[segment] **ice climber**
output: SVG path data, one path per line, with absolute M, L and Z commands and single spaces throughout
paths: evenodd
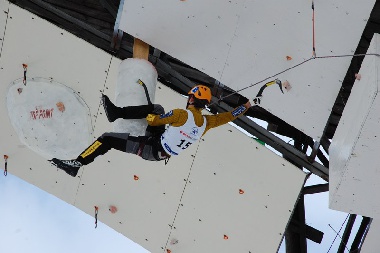
M 122 133 L 108 132 L 103 134 L 96 140 L 75 159 L 71 160 L 62 160 L 55 158 L 49 161 L 53 164 L 63 170 L 68 174 L 75 177 L 82 166 L 93 162 L 95 158 L 106 153 L 112 148 L 124 152 L 137 155 L 146 160 L 153 161 L 158 161 L 167 159 L 172 156 L 177 156 L 195 142 L 209 130 L 227 123 L 244 114 L 252 106 L 249 101 L 237 107 L 229 112 L 220 113 L 215 115 L 202 115 L 201 110 L 210 104 L 212 95 L 209 87 L 202 85 L 197 85 L 188 92 L 188 99 L 186 109 L 174 109 L 165 114 L 163 107 L 158 104 L 151 104 L 148 96 L 148 105 L 120 107 L 115 106 L 106 95 L 102 94 L 102 103 L 109 122 L 112 122 L 119 118 L 128 119 L 139 119 L 146 118 L 148 125 L 144 136 L 132 136 L 128 133 Z M 253 103 L 257 104 L 259 100 L 256 98 Z

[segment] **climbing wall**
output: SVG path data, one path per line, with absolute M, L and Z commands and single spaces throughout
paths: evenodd
M 277 0 L 261 1 L 211 0 L 177 1 L 131 0 L 125 1 L 120 27 L 124 31 L 140 39 L 213 77 L 234 90 L 239 90 L 251 85 L 255 87 L 243 90 L 239 93 L 252 99 L 264 83 L 255 84 L 263 80 L 277 78 L 290 81 L 291 89 L 284 95 L 274 86 L 266 90 L 262 104 L 264 108 L 315 139 L 320 139 L 352 57 L 312 59 L 313 37 L 313 29 L 311 1 L 300 1 L 296 0 L 286 1 Z M 351 1 L 340 0 L 336 1 L 315 1 L 315 45 L 317 57 L 352 54 L 356 48 L 375 0 Z M 168 39 L 175 34 L 176 40 Z
M 373 219 L 370 225 L 370 229 L 367 232 L 367 236 L 366 234 L 365 240 L 363 244 L 360 252 L 365 253 L 373 253 L 374 251 L 374 249 L 378 249 L 380 245 L 379 241 L 378 236 L 380 232 L 380 224 L 378 221 L 378 219 Z
M 5 26 L 7 18 L 8 9 L 9 5 L 9 2 L 5 0 L 0 0 L 0 13 L 1 11 L 0 20 L 0 57 L 1 55 L 1 50 L 3 43 L 4 34 Z
M 379 126 L 380 120 L 380 98 L 378 94 L 380 87 L 379 77 L 380 65 L 380 56 L 366 56 L 363 62 L 359 73 L 361 76 L 360 80 L 355 81 L 351 94 L 343 113 L 330 147 L 330 207 L 333 209 L 362 215 L 374 218 L 380 218 L 380 200 L 375 197 L 370 197 L 376 192 L 380 192 L 380 184 L 377 179 L 379 178 L 380 174 L 377 158 L 380 152 L 380 130 Z M 367 53 L 380 53 L 380 35 L 375 33 Z
M 2 106 L 0 108 L 1 127 L 0 140 L 0 154 L 9 156 L 8 162 L 11 173 L 70 203 L 74 203 L 79 179 L 69 179 L 47 164 L 46 159 L 43 155 L 28 148 L 20 138 L 11 123 L 10 118 L 15 115 L 9 115 L 6 98 L 9 90 L 15 80 L 23 81 L 24 75 L 23 63 L 28 65 L 26 76 L 28 80 L 32 78 L 51 80 L 75 90 L 87 105 L 92 116 L 92 124 L 91 128 L 95 128 L 97 115 L 99 106 L 100 92 L 104 87 L 108 69 L 112 57 L 100 50 L 81 41 L 71 34 L 50 24 L 34 15 L 11 4 L 7 15 L 3 12 L 1 16 L 6 15 L 5 21 L 0 27 L 5 30 L 0 61 L 0 90 Z M 54 104 L 57 114 L 53 113 L 53 117 L 42 117 L 34 120 L 46 125 L 60 113 L 55 104 L 61 101 L 57 99 Z M 65 134 L 57 129 L 49 128 L 52 132 L 52 136 Z M 40 107 L 41 103 L 37 100 L 31 110 Z M 32 117 L 32 112 L 26 111 L 25 117 Z M 25 87 L 26 91 L 35 87 Z M 46 92 L 46 100 L 51 99 Z M 67 109 L 63 114 L 70 113 Z M 68 110 L 70 105 L 65 105 Z M 42 141 L 50 141 L 49 138 Z M 69 56 L 68 52 L 73 52 Z M 21 93 L 20 96 L 26 93 Z
M 0 108 L 2 127 L 0 134 L 0 154 L 9 155 L 8 168 L 9 172 L 75 206 L 93 216 L 97 207 L 99 220 L 136 242 L 151 252 L 257 252 L 275 252 L 280 244 L 289 219 L 305 180 L 306 174 L 276 155 L 257 142 L 228 125 L 211 131 L 199 143 L 192 145 L 180 158 L 172 157 L 167 165 L 162 162 L 149 162 L 128 154 L 112 151 L 80 170 L 77 177 L 73 178 L 49 164 L 40 154 L 23 145 L 12 126 L 5 106 L 8 87 L 15 80 L 23 77 L 23 64 L 27 64 L 27 78 L 39 77 L 50 78 L 75 90 L 89 107 L 93 124 L 94 138 L 106 131 L 112 131 L 113 125 L 107 121 L 100 103 L 100 93 L 104 92 L 111 97 L 115 92 L 118 73 L 119 60 L 18 7 L 10 5 L 0 63 L 0 99 L 4 106 Z M 185 98 L 159 84 L 156 90 L 156 100 L 166 108 L 183 107 L 186 102 Z

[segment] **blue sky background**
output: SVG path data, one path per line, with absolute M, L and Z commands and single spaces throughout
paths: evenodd
M 101 252 L 124 253 L 147 253 L 147 251 L 124 236 L 98 221 L 98 226 L 95 230 L 95 219 L 80 210 L 26 182 L 10 174 L 6 178 L 1 171 L 0 179 L 0 253 L 66 253 L 87 252 L 96 253 Z

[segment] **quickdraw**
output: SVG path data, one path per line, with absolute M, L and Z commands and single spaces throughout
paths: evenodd
M 24 70 L 23 83 L 25 87 L 27 82 L 26 80 L 27 76 L 26 78 L 27 70 L 28 65 L 26 64 L 22 64 Z
M 98 209 L 100 209 L 96 206 L 94 206 L 95 210 L 95 228 L 97 228 L 98 218 Z
M 4 155 L 5 164 L 4 171 L 4 176 L 7 176 L 7 164 L 8 156 L 6 155 Z

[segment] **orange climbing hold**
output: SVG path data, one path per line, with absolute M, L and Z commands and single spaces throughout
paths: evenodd
M 166 253 L 171 253 L 171 250 L 169 249 L 165 250 L 168 252 Z
M 135 181 L 139 180 L 139 177 L 137 175 L 134 175 L 134 180 L 137 180 Z
M 291 59 L 292 61 L 292 57 L 290 56 L 286 56 L 286 60 L 290 61 Z
M 244 190 L 240 189 L 239 190 L 239 194 L 244 194 L 245 193 Z
M 224 235 L 224 240 L 228 240 L 230 238 L 226 235 Z
M 63 103 L 64 102 L 57 102 L 56 105 L 58 109 L 60 112 L 64 112 L 65 111 L 65 107 Z
M 288 91 L 292 88 L 291 87 L 290 83 L 286 80 L 287 81 L 282 82 L 282 86 Z
M 109 211 L 113 214 L 117 212 L 117 207 L 112 205 L 109 207 Z

